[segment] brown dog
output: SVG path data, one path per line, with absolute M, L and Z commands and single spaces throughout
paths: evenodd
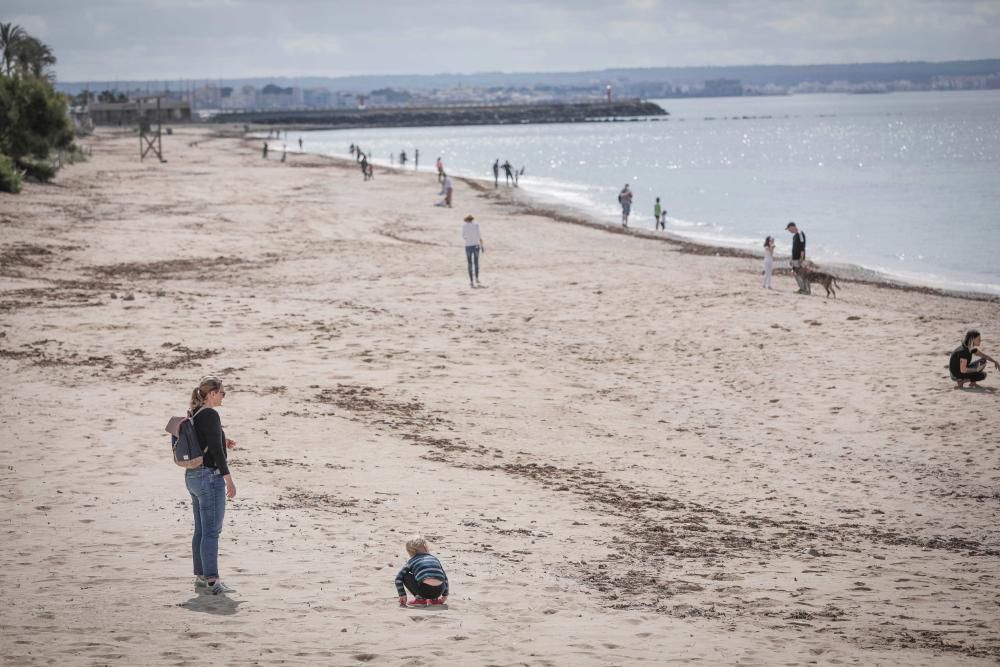
M 835 276 L 831 274 L 813 269 L 809 268 L 803 271 L 802 275 L 809 284 L 816 283 L 821 284 L 826 290 L 828 299 L 831 295 L 836 298 L 835 286 L 839 289 L 840 287 Z

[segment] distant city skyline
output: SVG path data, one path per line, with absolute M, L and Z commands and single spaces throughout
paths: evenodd
M 433 3 L 375 0 L 364 4 L 334 0 L 290 0 L 279 5 L 265 0 L 102 0 L 98 3 L 61 0 L 6 0 L 0 21 L 16 23 L 52 47 L 59 61 L 55 69 L 60 81 L 235 78 L 503 72 L 558 72 L 612 68 L 958 60 L 1000 57 L 1000 2 L 993 0 L 719 0 L 624 0 L 618 3 L 559 0 L 544 2 L 439 0 Z

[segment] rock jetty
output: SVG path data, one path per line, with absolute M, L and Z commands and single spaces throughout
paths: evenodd
M 668 115 L 664 109 L 654 103 L 637 100 L 585 103 L 555 103 L 491 106 L 462 106 L 407 108 L 384 108 L 302 111 L 263 111 L 219 114 L 213 118 L 213 122 L 274 125 L 306 125 L 333 129 L 348 128 L 517 124 L 589 122 L 649 117 L 659 117 Z

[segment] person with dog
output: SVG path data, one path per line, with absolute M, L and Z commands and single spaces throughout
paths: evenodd
M 196 588 L 203 588 L 215 595 L 229 593 L 234 590 L 222 582 L 219 575 L 218 558 L 219 536 L 223 528 L 226 500 L 236 497 L 236 487 L 227 464 L 227 448 L 234 448 L 237 444 L 225 436 L 217 409 L 221 406 L 226 394 L 222 381 L 214 376 L 203 377 L 191 394 L 188 415 L 192 420 L 199 445 L 204 451 L 202 467 L 185 470 L 185 483 L 191 498 L 194 517 L 194 530 L 192 540 L 192 554 Z
M 396 576 L 395 583 L 400 606 L 407 607 L 407 589 L 415 598 L 408 605 L 413 606 L 422 606 L 446 604 L 449 593 L 448 578 L 438 558 L 429 553 L 429 548 L 424 538 L 417 536 L 407 541 L 405 546 L 409 559 Z
M 770 235 L 766 237 L 764 244 L 764 273 L 763 288 L 771 290 L 772 288 L 771 282 L 774 262 L 775 239 Z
M 799 230 L 795 222 L 789 222 L 786 226 L 786 230 L 793 234 L 792 257 L 790 264 L 794 276 L 799 288 L 797 293 L 807 295 L 811 294 L 809 283 L 804 277 L 806 257 L 806 236 L 804 232 Z
M 966 332 L 962 344 L 953 351 L 950 357 L 949 368 L 951 377 L 957 384 L 956 389 L 962 389 L 967 381 L 971 388 L 978 388 L 977 383 L 986 378 L 985 368 L 988 362 L 992 362 L 996 370 L 1000 371 L 1000 363 L 979 349 L 981 342 L 981 335 L 979 331 L 974 329 Z M 972 362 L 972 355 L 980 356 L 978 360 Z

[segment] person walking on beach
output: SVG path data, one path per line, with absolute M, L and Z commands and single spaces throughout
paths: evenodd
M 494 163 L 492 168 L 494 176 L 495 184 L 495 188 L 498 188 L 498 179 L 500 167 L 500 163 L 498 157 Z
M 283 144 L 283 149 L 282 154 L 281 161 L 283 164 L 286 160 L 287 148 L 287 144 Z
M 366 156 L 362 152 L 359 163 L 363 176 L 363 180 L 367 182 L 369 179 L 368 161 Z
M 957 383 L 956 389 L 962 389 L 966 382 L 970 382 L 970 388 L 978 388 L 976 383 L 986 379 L 985 369 L 988 362 L 992 362 L 996 370 L 1000 371 L 1000 363 L 978 348 L 982 344 L 980 331 L 972 329 L 967 331 L 960 346 L 953 351 L 950 357 L 949 364 L 951 379 Z M 972 362 L 972 355 L 980 356 L 978 360 Z
M 298 141 L 300 152 L 303 150 L 303 141 L 301 137 L 300 138 L 299 136 Z
M 661 228 L 661 223 L 665 231 L 665 227 L 664 212 L 661 205 L 660 199 L 661 198 L 657 197 L 655 202 L 654 209 L 654 217 L 655 219 L 654 230 Z
M 803 274 L 805 269 L 806 255 L 806 236 L 804 232 L 799 230 L 795 222 L 789 222 L 786 226 L 786 230 L 793 234 L 792 257 L 790 264 L 794 276 L 799 288 L 797 293 L 807 295 L 811 294 L 809 283 L 805 278 Z
M 764 260 L 763 264 L 764 270 L 763 288 L 771 290 L 773 288 L 771 283 L 774 260 L 773 255 L 775 247 L 775 239 L 771 236 L 767 236 L 764 242 Z
M 419 160 L 419 149 L 415 149 L 414 152 L 414 166 L 415 170 L 418 170 Z
M 479 225 L 474 221 L 474 217 L 470 214 L 464 218 L 463 235 L 470 285 L 471 288 L 481 287 L 479 280 L 479 259 L 480 253 L 485 253 L 485 248 Z
M 401 151 L 400 156 L 399 158 L 401 167 L 405 167 L 406 166 L 407 158 L 407 154 L 404 149 L 404 151 Z
M 627 182 L 617 197 L 622 209 L 622 226 L 627 228 L 633 198 L 633 194 Z
M 263 145 L 262 155 L 263 159 L 267 159 L 268 151 L 268 143 L 265 141 Z
M 203 588 L 215 595 L 233 592 L 220 578 L 218 563 L 218 543 L 224 520 L 226 499 L 236 497 L 236 487 L 227 464 L 227 449 L 236 447 L 235 441 L 226 438 L 217 409 L 221 406 L 226 394 L 222 381 L 216 376 L 203 377 L 191 394 L 188 415 L 192 420 L 198 443 L 204 451 L 202 467 L 185 470 L 185 483 L 191 499 L 194 518 L 194 530 L 192 540 L 192 557 L 196 588 Z
M 444 165 L 441 157 L 439 155 L 436 161 L 437 176 L 439 182 L 442 182 L 444 178 Z
M 443 173 L 442 192 L 445 196 L 444 205 L 450 208 L 452 207 L 453 185 L 451 178 L 446 174 Z

